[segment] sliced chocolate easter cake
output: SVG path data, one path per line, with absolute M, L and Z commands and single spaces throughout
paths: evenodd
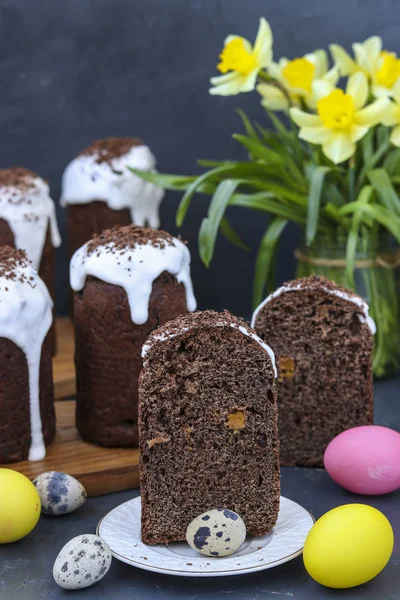
M 241 514 L 250 535 L 263 535 L 273 528 L 278 515 L 280 491 L 275 368 L 273 352 L 247 324 L 227 312 L 204 311 L 180 317 L 152 333 L 142 350 L 144 362 L 140 379 L 139 402 L 140 458 L 140 477 L 142 508 L 142 541 L 153 544 L 185 539 L 186 528 L 195 517 L 207 510 L 223 507 Z
M 260 337 L 270 343 L 276 355 L 278 372 L 279 410 L 279 425 L 282 465 L 322 466 L 324 450 L 330 441 L 338 434 L 348 428 L 373 423 L 372 351 L 375 326 L 368 314 L 368 305 L 357 295 L 320 276 L 313 276 L 287 283 L 264 300 L 253 315 L 252 324 Z
M 40 461 L 45 455 L 45 447 L 53 440 L 55 433 L 55 415 L 53 401 L 51 342 L 48 334 L 52 323 L 52 301 L 46 286 L 28 260 L 24 251 L 15 249 L 4 245 L 0 250 L 0 441 L 0 463 L 16 462 L 27 459 Z
M 141 348 L 148 336 L 154 329 L 181 314 L 195 310 L 196 306 L 190 274 L 190 253 L 185 244 L 164 231 L 130 225 L 107 230 L 84 245 L 73 256 L 70 267 L 71 284 L 74 294 L 75 357 L 77 381 L 77 428 L 84 439 L 106 446 L 138 446 L 137 417 L 138 377 L 142 367 Z

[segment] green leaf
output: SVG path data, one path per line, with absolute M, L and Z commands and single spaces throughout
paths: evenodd
M 234 194 L 231 199 L 230 204 L 232 206 L 241 206 L 255 210 L 274 214 L 290 220 L 302 226 L 306 225 L 306 212 L 298 209 L 300 208 L 290 206 L 275 198 L 273 194 L 269 192 L 259 192 L 261 193 L 249 194 Z
M 383 205 L 395 214 L 400 215 L 400 200 L 387 172 L 383 169 L 375 169 L 371 171 L 368 171 L 367 175 L 369 180 L 375 189 L 378 197 Z
M 253 288 L 253 311 L 259 305 L 263 298 L 265 288 L 274 264 L 274 259 L 278 242 L 281 235 L 288 222 L 288 220 L 279 217 L 275 217 L 269 224 L 262 238 L 257 255 L 254 277 Z
M 168 175 L 163 174 L 144 171 L 139 170 L 131 167 L 127 167 L 130 171 L 139 177 L 147 181 L 155 184 L 166 189 L 175 190 L 183 190 L 187 188 L 192 183 L 197 179 L 197 176 L 190 176 Z
M 245 251 L 250 251 L 250 249 L 241 239 L 235 231 L 226 216 L 223 216 L 221 220 L 220 227 L 221 234 L 231 243 L 235 246 Z
M 245 130 L 249 137 L 255 140 L 259 140 L 259 137 L 255 129 L 248 118 L 246 114 L 242 109 L 238 108 L 237 112 L 242 120 Z
M 195 192 L 198 191 L 199 187 L 208 180 L 211 179 L 217 175 L 227 172 L 231 169 L 231 165 L 224 165 L 206 172 L 195 179 L 187 188 L 185 193 L 182 198 L 177 211 L 176 218 L 176 222 L 178 227 L 180 227 L 184 220 L 192 198 Z
M 282 163 L 282 158 L 275 152 L 269 149 L 261 142 L 240 134 L 233 134 L 233 138 L 240 143 L 255 157 L 262 160 L 268 164 L 281 165 Z
M 343 206 L 346 202 L 346 201 L 343 195 L 340 191 L 337 184 L 330 183 L 325 181 L 324 190 L 324 194 L 326 197 L 328 202 L 338 207 Z
M 364 164 L 368 163 L 371 161 L 373 153 L 373 143 L 374 129 L 370 129 L 367 134 L 363 137 L 360 143 L 362 151 Z
M 395 175 L 400 172 L 400 148 L 395 148 L 389 152 L 383 163 L 383 168 L 391 175 Z M 393 178 L 392 179 L 393 182 Z
M 201 225 L 199 236 L 199 250 L 200 256 L 204 264 L 208 267 L 211 261 L 215 247 L 216 239 L 221 220 L 228 204 L 236 188 L 241 182 L 241 180 L 232 180 L 228 179 L 219 183 L 209 207 L 207 218 L 204 218 Z
M 314 240 L 318 227 L 319 216 L 320 212 L 321 196 L 325 175 L 330 171 L 330 167 L 318 166 L 312 171 L 308 201 L 306 234 L 306 245 L 310 246 Z
M 365 161 L 358 178 L 358 186 L 361 187 L 368 172 L 376 166 L 379 161 L 386 153 L 390 146 L 390 141 L 388 140 L 382 144 L 371 157 L 368 161 Z

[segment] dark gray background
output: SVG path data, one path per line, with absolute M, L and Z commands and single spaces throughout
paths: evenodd
M 196 173 L 196 158 L 228 158 L 245 156 L 230 135 L 242 127 L 234 109 L 240 105 L 253 117 L 261 121 L 265 118 L 256 93 L 227 98 L 208 96 L 208 78 L 216 73 L 215 66 L 225 35 L 236 32 L 254 40 L 261 14 L 270 21 L 275 36 L 274 53 L 277 58 L 283 55 L 294 57 L 334 41 L 349 48 L 352 41 L 361 41 L 372 34 L 383 35 L 386 48 L 400 51 L 399 24 L 400 6 L 397 0 L 212 0 L 0 0 L 0 166 L 22 165 L 33 169 L 50 181 L 53 196 L 58 203 L 60 177 L 64 167 L 77 152 L 95 138 L 110 135 L 140 136 L 155 152 L 161 172 Z M 268 221 L 265 215 L 232 209 L 233 222 L 254 251 L 247 254 L 222 240 L 218 242 L 216 258 L 208 272 L 197 255 L 197 232 L 206 208 L 206 198 L 197 196 L 181 234 L 189 240 L 193 258 L 193 277 L 200 308 L 228 309 L 238 314 L 250 314 L 253 265 L 258 241 Z M 298 234 L 294 227 L 285 233 L 277 272 L 279 282 L 293 275 L 293 251 Z M 68 272 L 65 245 L 58 253 L 57 278 L 58 313 L 65 312 L 68 296 Z M 175 234 L 174 215 L 180 195 L 168 193 L 162 208 L 162 226 Z M 58 213 L 62 235 L 65 241 L 65 212 L 59 208 Z

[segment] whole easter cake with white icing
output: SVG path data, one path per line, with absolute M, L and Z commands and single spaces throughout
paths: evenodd
M 21 167 L 14 167 L 0 170 L 0 245 L 6 245 L 25 250 L 29 259 L 48 288 L 54 302 L 55 294 L 55 255 L 54 248 L 60 246 L 61 240 L 57 224 L 55 206 L 50 194 L 48 183 L 36 174 L 29 170 Z M 55 348 L 55 334 L 52 330 L 52 338 L 53 352 Z
M 133 223 L 142 226 L 147 225 L 155 229 L 160 226 L 159 207 L 165 192 L 159 187 L 141 179 L 132 173 L 128 167 L 151 172 L 155 171 L 156 160 L 150 149 L 137 138 L 127 137 L 109 137 L 95 141 L 70 162 L 63 173 L 62 184 L 61 204 L 67 207 L 69 250 L 70 256 L 87 241 L 105 229 L 118 225 L 123 226 Z
M 42 460 L 46 453 L 45 447 L 53 440 L 55 433 L 55 415 L 54 411 L 51 350 L 51 341 L 48 334 L 52 323 L 52 301 L 46 286 L 28 260 L 25 252 L 4 245 L 0 250 L 0 450 L 0 463 L 16 462 L 27 459 L 34 460 Z
M 185 539 L 187 527 L 195 517 L 214 508 L 224 508 L 240 514 L 250 535 L 264 535 L 275 525 L 278 514 L 280 493 L 276 376 L 273 350 L 246 323 L 227 312 L 204 311 L 182 316 L 153 332 L 143 349 L 144 362 L 139 385 L 140 475 L 142 507 L 142 539 L 146 544 L 164 543 Z
M 106 446 L 137 446 L 138 439 L 137 415 L 138 405 L 138 378 L 142 367 L 141 350 L 149 334 L 160 325 L 182 314 L 197 309 L 190 274 L 190 253 L 185 243 L 163 231 L 131 225 L 107 230 L 82 246 L 73 256 L 70 267 L 71 286 L 74 292 L 75 359 L 77 379 L 77 428 L 84 439 Z
M 279 428 L 281 448 L 281 463 L 287 465 L 322 466 L 324 452 L 329 442 L 341 432 L 352 427 L 373 424 L 373 412 L 372 349 L 375 325 L 368 313 L 368 304 L 356 294 L 322 277 L 311 276 L 287 283 L 266 298 L 254 312 L 252 324 L 259 336 L 270 343 L 276 355 L 278 372 L 279 412 Z

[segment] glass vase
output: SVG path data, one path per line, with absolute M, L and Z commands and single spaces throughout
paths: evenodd
M 311 247 L 302 246 L 295 252 L 297 260 L 296 277 L 303 277 L 313 274 L 321 275 L 347 288 L 352 287 L 369 305 L 369 313 L 374 320 L 377 328 L 374 341 L 373 371 L 375 376 L 381 378 L 400 371 L 400 249 L 384 239 L 374 243 L 361 239 L 355 256 L 354 285 L 349 282 L 346 272 L 346 245 L 344 240 L 337 242 L 327 238 L 318 238 Z

